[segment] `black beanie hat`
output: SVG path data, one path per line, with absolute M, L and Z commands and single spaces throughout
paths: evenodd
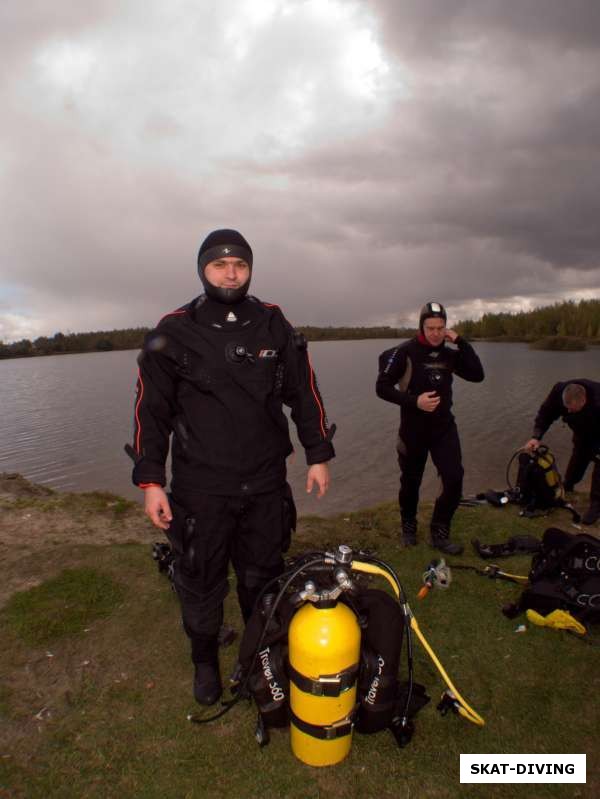
M 199 275 L 207 295 L 220 302 L 227 304 L 241 302 L 248 292 L 252 270 L 253 255 L 250 246 L 242 235 L 237 231 L 229 229 L 220 229 L 212 232 L 205 238 L 199 250 L 197 262 Z M 207 264 L 215 260 L 227 257 L 241 258 L 250 266 L 250 277 L 244 285 L 238 288 L 221 288 L 213 285 L 206 279 L 204 271 Z
M 201 277 L 205 266 L 211 261 L 224 257 L 234 257 L 241 258 L 247 262 L 251 268 L 253 255 L 249 244 L 245 239 L 238 231 L 229 229 L 220 229 L 212 232 L 206 237 L 201 246 L 198 255 L 198 267 Z
M 436 302 L 427 302 L 421 309 L 419 319 L 419 330 L 422 334 L 423 330 L 424 321 L 429 318 L 442 318 L 445 324 L 447 320 L 447 315 L 444 306 Z

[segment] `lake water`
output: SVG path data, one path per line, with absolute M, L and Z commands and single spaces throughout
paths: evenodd
M 137 352 L 129 351 L 114 352 L 55 356 L 0 361 L 0 471 L 20 472 L 30 479 L 63 490 L 104 490 L 139 499 L 141 492 L 130 483 L 131 462 L 122 447 L 131 437 Z M 334 441 L 338 457 L 332 462 L 332 484 L 329 494 L 319 502 L 304 491 L 305 461 L 301 447 L 289 464 L 289 476 L 300 513 L 328 514 L 353 510 L 397 497 L 398 481 L 395 442 L 400 409 L 377 398 L 374 392 L 378 355 L 397 342 L 391 340 L 313 342 L 309 348 L 329 418 L 338 428 Z M 512 453 L 530 437 L 533 419 L 540 404 L 555 381 L 581 377 L 600 380 L 600 357 L 597 349 L 574 353 L 533 351 L 523 344 L 479 343 L 475 346 L 486 371 L 486 381 L 477 385 L 454 379 L 455 413 L 461 437 L 465 470 L 465 495 L 491 488 L 505 488 L 505 466 Z M 545 438 L 556 454 L 563 475 L 570 450 L 570 431 L 559 421 Z M 436 496 L 439 484 L 435 470 L 429 462 L 421 491 L 424 499 Z

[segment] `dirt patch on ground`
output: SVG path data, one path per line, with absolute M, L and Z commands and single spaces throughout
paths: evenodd
M 32 483 L 18 473 L 0 473 L 0 559 L 3 565 L 3 579 L 0 583 L 0 608 L 14 592 L 35 586 L 60 570 L 60 564 L 68 555 L 68 548 L 83 544 L 100 545 L 135 543 L 151 544 L 156 541 L 166 541 L 164 534 L 153 526 L 144 514 L 140 504 L 106 492 L 76 493 L 63 493 Z M 314 522 L 309 519 L 299 521 L 295 537 L 296 544 L 312 543 Z
M 0 607 L 13 592 L 37 585 L 56 569 L 56 555 L 66 547 L 82 544 L 99 545 L 139 542 L 149 544 L 161 538 L 160 532 L 153 527 L 138 504 L 107 493 L 93 493 L 71 494 L 56 492 L 46 487 L 31 483 L 19 474 L 0 472 L 0 556 L 3 566 L 4 578 L 0 584 Z

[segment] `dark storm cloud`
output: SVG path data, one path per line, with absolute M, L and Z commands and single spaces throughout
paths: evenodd
M 357 258 L 383 263 L 377 273 L 383 285 L 398 285 L 395 302 L 406 308 L 411 297 L 434 290 L 436 295 L 464 308 L 469 301 L 533 296 L 545 302 L 571 295 L 579 288 L 598 292 L 600 271 L 600 105 L 599 6 L 592 3 L 544 3 L 375 3 L 388 44 L 406 65 L 407 97 L 398 101 L 386 124 L 376 134 L 337 143 L 276 166 L 296 186 L 303 185 L 308 197 L 337 198 L 328 208 L 327 226 L 313 226 L 314 238 L 340 246 L 352 239 Z M 383 313 L 393 311 L 390 298 L 365 270 L 355 282 L 362 283 L 361 298 L 370 302 Z
M 532 42 L 543 42 L 553 49 L 597 49 L 600 32 L 600 6 L 593 0 L 520 0 L 513 2 L 501 0 L 399 0 L 366 0 L 381 18 L 381 30 L 387 43 L 399 51 L 401 55 L 419 59 L 448 59 L 474 40 L 502 41 L 504 46 L 512 53 Z
M 0 252 L 5 289 L 0 291 L 0 337 L 149 324 L 199 291 L 194 259 L 202 236 L 214 227 L 239 227 L 255 249 L 254 293 L 281 304 L 296 324 L 409 324 L 423 301 L 433 297 L 451 306 L 457 316 L 598 292 L 600 287 L 600 5 L 595 2 L 485 2 L 370 0 L 354 4 L 328 4 L 334 17 L 320 4 L 276 0 L 264 6 L 229 0 L 210 10 L 187 3 L 102 2 L 92 6 L 70 0 L 21 4 L 11 0 L 0 7 L 4 68 L 0 82 L 7 120 L 0 133 L 0 184 L 5 206 Z M 374 50 L 361 72 L 351 72 L 370 47 L 369 30 L 382 47 L 383 69 Z

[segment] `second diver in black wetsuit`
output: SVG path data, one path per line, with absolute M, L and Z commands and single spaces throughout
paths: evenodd
M 457 426 L 451 411 L 453 374 L 471 382 L 480 382 L 485 378 L 481 362 L 472 346 L 454 331 L 446 328 L 447 315 L 443 305 L 430 301 L 420 311 L 419 334 L 412 339 L 382 353 L 379 359 L 379 372 L 376 387 L 378 397 L 401 406 L 401 419 L 397 443 L 398 460 L 401 471 L 399 501 L 402 524 L 402 539 L 405 546 L 415 545 L 417 533 L 417 510 L 420 486 L 429 453 L 442 480 L 442 490 L 435 503 L 430 529 L 432 546 L 447 554 L 461 554 L 463 546 L 450 541 L 450 526 L 461 497 L 464 472 Z M 456 345 L 457 349 L 446 346 L 446 340 Z

